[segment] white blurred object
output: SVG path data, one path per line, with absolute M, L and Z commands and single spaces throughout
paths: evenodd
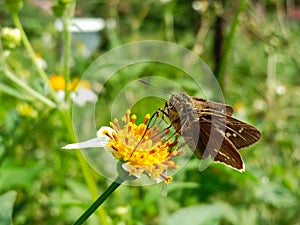
M 73 49 L 77 45 L 81 47 L 79 43 L 83 43 L 85 47 L 84 51 L 81 49 L 85 56 L 89 56 L 90 55 L 96 50 L 97 50 L 101 43 L 101 35 L 100 31 L 104 29 L 105 25 L 105 21 L 103 19 L 99 18 L 73 18 L 71 22 L 70 29 L 72 36 L 72 41 Z M 61 19 L 57 19 L 54 24 L 56 28 L 59 32 L 63 30 L 63 23 Z
M 71 98 L 74 102 L 76 104 L 80 106 L 84 106 L 87 102 L 96 102 L 98 97 L 92 90 L 81 87 L 79 87 L 77 91 L 71 93 Z

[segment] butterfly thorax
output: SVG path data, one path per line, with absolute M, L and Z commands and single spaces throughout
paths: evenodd
M 171 96 L 169 101 L 166 106 L 168 111 L 168 116 L 170 121 L 172 125 L 178 133 L 180 133 L 183 126 L 189 126 L 190 123 L 196 120 L 198 120 L 196 113 L 195 115 L 195 110 L 194 106 L 193 101 L 189 96 L 183 93 L 179 93 L 181 94 L 174 94 Z

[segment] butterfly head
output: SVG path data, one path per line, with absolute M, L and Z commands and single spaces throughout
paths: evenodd
M 174 128 L 178 131 L 179 131 L 181 127 L 181 123 L 183 123 L 185 119 L 187 114 L 193 110 L 193 103 L 191 98 L 187 95 L 183 93 L 179 93 L 181 94 L 175 94 L 171 95 L 171 96 L 165 107 L 167 111 L 169 119 Z

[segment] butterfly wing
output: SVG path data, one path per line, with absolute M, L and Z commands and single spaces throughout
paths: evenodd
M 195 139 L 193 143 L 190 139 L 188 139 L 184 136 L 185 140 L 186 140 L 189 147 L 194 149 L 194 154 L 200 159 L 204 159 L 211 156 L 214 161 L 223 163 L 236 169 L 239 171 L 244 171 L 244 163 L 241 156 L 234 145 L 230 140 L 230 139 L 225 136 L 222 131 L 218 126 L 216 126 L 208 120 L 205 122 L 201 120 L 200 129 L 200 134 L 197 139 L 196 148 L 195 147 Z
M 230 116 L 221 113 L 216 111 L 204 109 L 205 110 L 198 111 L 200 118 L 200 123 L 206 121 L 211 121 L 215 129 L 217 129 L 234 145 L 236 149 L 240 149 L 248 146 L 256 142 L 260 139 L 262 135 L 260 131 L 255 127 L 251 125 Z
M 190 96 L 182 93 L 173 95 L 170 99 L 168 107 L 169 109 L 169 118 L 172 125 L 176 130 L 184 139 L 187 144 L 199 159 L 204 159 L 210 155 L 214 161 L 223 163 L 236 169 L 239 171 L 244 171 L 244 163 L 238 149 L 251 145 L 261 138 L 261 134 L 259 130 L 253 126 L 232 117 L 233 108 L 229 105 L 213 102 L 201 98 Z
M 233 112 L 233 108 L 229 105 L 213 102 L 208 100 L 196 97 L 192 97 L 194 105 L 198 110 L 198 114 L 200 118 L 200 122 L 205 119 L 208 121 L 212 121 L 226 136 L 232 143 L 236 148 L 236 149 L 240 149 L 248 146 L 258 141 L 262 136 L 260 131 L 255 127 L 251 125 L 241 121 L 235 118 L 231 117 Z M 206 118 L 203 117 L 206 115 Z
M 191 96 L 191 97 L 193 101 L 194 107 L 198 109 L 208 109 L 216 111 L 227 115 L 230 116 L 233 114 L 233 108 L 229 105 L 215 102 L 206 100 L 207 99 L 199 98 L 200 97 Z
M 239 171 L 244 171 L 244 163 L 241 156 L 237 150 L 250 145 L 261 139 L 261 134 L 259 130 L 253 126 L 236 119 L 226 114 L 221 113 L 221 112 L 205 108 L 206 109 L 198 109 L 198 121 L 194 120 L 194 122 L 188 126 L 183 126 L 182 136 L 184 137 L 188 145 L 199 159 L 204 159 L 210 155 L 214 161 L 223 163 L 236 169 Z M 196 133 L 198 129 L 200 132 Z M 198 138 L 195 134 L 199 135 Z

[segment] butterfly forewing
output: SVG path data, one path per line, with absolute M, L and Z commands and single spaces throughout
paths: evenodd
M 191 96 L 191 98 L 193 101 L 194 107 L 201 110 L 201 109 L 203 110 L 207 109 L 212 110 L 231 116 L 233 112 L 233 108 L 230 105 L 218 103 L 210 101 L 207 100 L 202 98 Z
M 200 119 L 200 123 L 204 123 L 206 121 L 211 121 L 210 117 L 211 117 L 212 114 L 215 119 L 214 118 L 213 124 L 214 128 L 218 128 L 222 130 L 224 136 L 226 136 L 233 144 L 236 148 L 236 149 L 240 149 L 241 148 L 246 147 L 258 141 L 261 137 L 261 132 L 255 127 L 230 116 L 222 114 L 222 113 L 216 111 L 208 110 L 200 110 L 198 113 L 202 119 Z

